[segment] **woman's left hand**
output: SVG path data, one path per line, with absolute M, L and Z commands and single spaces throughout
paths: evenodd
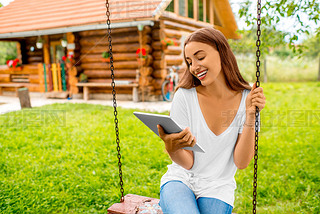
M 256 88 L 256 84 L 255 82 L 251 90 L 246 99 L 246 115 L 250 117 L 255 117 L 256 107 L 256 105 L 259 109 L 259 112 L 265 107 L 266 99 L 263 93 L 263 88 L 261 87 Z

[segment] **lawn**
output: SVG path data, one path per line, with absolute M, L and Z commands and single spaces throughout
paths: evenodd
M 100 105 L 78 104 L 56 104 L 9 113 L 0 116 L 0 213 L 106 213 L 106 209 L 120 199 L 118 168 L 113 119 L 113 108 Z M 259 137 L 258 200 L 257 213 L 320 213 L 319 201 L 320 167 L 320 103 L 319 99 L 320 83 L 310 82 L 306 83 L 261 83 L 268 102 L 260 117 L 262 125 Z M 119 114 L 124 186 L 125 194 L 131 193 L 159 198 L 159 185 L 161 176 L 166 172 L 166 166 L 171 162 L 160 139 L 132 115 L 133 110 L 118 108 Z M 237 186 L 234 213 L 252 213 L 252 184 L 253 168 L 252 163 L 246 170 L 238 170 L 236 176 Z
M 318 76 L 319 64 L 318 58 L 312 59 L 306 57 L 302 58 L 295 57 L 293 58 L 281 58 L 273 56 L 267 56 L 266 60 L 267 78 L 267 82 L 301 82 L 316 81 Z M 250 56 L 252 57 L 247 56 L 237 55 L 237 62 L 242 75 L 245 79 L 251 82 L 256 81 L 256 73 L 251 71 L 256 70 L 256 56 Z M 260 79 L 263 82 L 265 73 L 264 70 L 264 65 L 265 61 L 261 58 Z

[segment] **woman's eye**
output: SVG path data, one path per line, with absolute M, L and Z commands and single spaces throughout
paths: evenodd
M 201 57 L 203 58 L 199 58 L 199 60 L 202 60 L 206 57 Z M 190 67 L 192 64 L 191 62 L 187 64 L 189 64 Z

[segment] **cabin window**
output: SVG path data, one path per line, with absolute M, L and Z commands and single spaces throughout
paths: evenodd
M 210 0 L 205 0 L 206 2 L 206 22 L 209 23 L 210 23 L 210 8 L 211 4 L 210 6 Z
M 199 0 L 198 9 L 198 20 L 203 21 L 203 0 Z
M 174 0 L 172 0 L 166 9 L 166 11 L 174 12 Z
M 194 16 L 193 12 L 194 13 L 193 7 L 194 9 L 193 4 L 193 0 L 188 0 L 188 17 L 193 18 Z
M 216 16 L 214 12 L 213 3 L 209 0 L 178 0 L 176 1 L 172 0 L 166 9 L 166 11 L 175 12 L 179 12 L 177 13 L 181 16 L 192 18 L 201 21 L 209 23 L 211 22 L 210 17 L 216 22 L 214 24 L 220 23 L 218 24 L 222 24 L 218 21 L 220 20 L 215 20 Z M 175 2 L 178 3 L 178 11 L 174 11 L 175 6 Z
M 186 7 L 185 9 L 186 4 L 185 6 L 185 0 L 179 0 L 179 15 L 181 16 L 185 16 L 185 11 Z

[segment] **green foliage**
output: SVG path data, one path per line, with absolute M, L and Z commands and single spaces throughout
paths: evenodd
M 287 48 L 284 47 L 286 46 L 282 46 L 282 47 L 273 51 L 273 54 L 281 58 L 281 59 L 285 59 L 289 57 L 291 58 L 295 55 Z
M 174 12 L 174 1 L 171 1 L 166 9 L 166 11 Z
M 261 14 L 262 12 L 261 21 L 263 28 L 271 29 L 275 30 L 280 21 L 280 17 L 289 17 L 295 20 L 295 27 L 298 27 L 295 33 L 288 34 L 289 42 L 289 47 L 293 50 L 294 54 L 297 50 L 300 55 L 303 51 L 303 46 L 296 46 L 292 44 L 298 40 L 298 35 L 302 33 L 310 34 L 311 27 L 300 19 L 300 16 L 304 15 L 304 16 L 308 17 L 309 21 L 317 24 L 320 20 L 320 6 L 319 1 L 315 0 L 304 0 L 300 1 L 292 0 L 282 0 L 280 1 L 262 1 Z M 240 6 L 239 12 L 240 18 L 244 18 L 248 26 L 255 26 L 257 21 L 256 14 L 252 14 L 249 8 L 251 7 L 252 1 L 248 0 Z M 276 40 L 272 41 L 269 35 L 262 40 L 269 45 L 273 45 Z M 319 37 L 319 33 L 316 35 Z
M 104 51 L 102 54 L 102 58 L 109 58 L 109 54 L 110 56 L 109 51 Z
M 239 30 L 238 32 L 242 37 L 241 39 L 235 40 L 229 39 L 228 42 L 234 54 L 245 54 L 247 55 L 254 54 L 256 50 L 256 35 L 254 30 Z
M 307 39 L 303 40 L 305 41 L 303 42 L 306 48 L 306 51 L 305 49 L 304 54 L 305 56 L 313 58 L 318 57 L 320 56 L 320 36 L 314 35 L 310 35 Z
M 0 42 L 0 65 L 5 65 L 7 60 L 13 59 L 17 58 L 17 49 L 16 42 Z
M 261 57 L 263 58 L 270 53 L 273 49 L 285 46 L 287 44 L 286 43 L 284 39 L 287 34 L 287 33 L 275 30 L 276 29 L 268 28 L 262 28 L 261 32 L 260 41 L 260 45 Z M 253 54 L 255 55 L 257 48 L 256 44 L 257 36 L 257 29 L 255 26 L 250 30 L 239 30 L 238 32 L 241 34 L 242 38 L 238 40 L 231 40 L 231 39 L 228 41 L 232 49 L 235 54 L 244 54 L 248 55 Z
M 113 119 L 113 108 L 99 105 L 73 104 L 68 103 L 44 106 L 0 115 L 0 175 L 0 213 L 104 213 L 111 204 L 119 202 L 120 197 L 117 155 Z M 258 213 L 319 213 L 320 176 L 318 172 L 320 150 L 319 137 L 319 102 L 316 98 L 320 92 L 320 83 L 282 83 L 262 84 L 267 101 L 266 107 L 261 114 L 261 131 L 259 135 L 258 200 Z M 160 139 L 132 115 L 134 110 L 118 108 L 125 195 L 129 193 L 159 198 L 160 179 L 171 162 Z M 234 213 L 249 213 L 252 208 L 252 180 L 253 168 L 252 163 L 247 169 L 238 171 L 236 175 L 237 186 Z M 292 110 L 300 110 L 309 116 L 291 114 Z

